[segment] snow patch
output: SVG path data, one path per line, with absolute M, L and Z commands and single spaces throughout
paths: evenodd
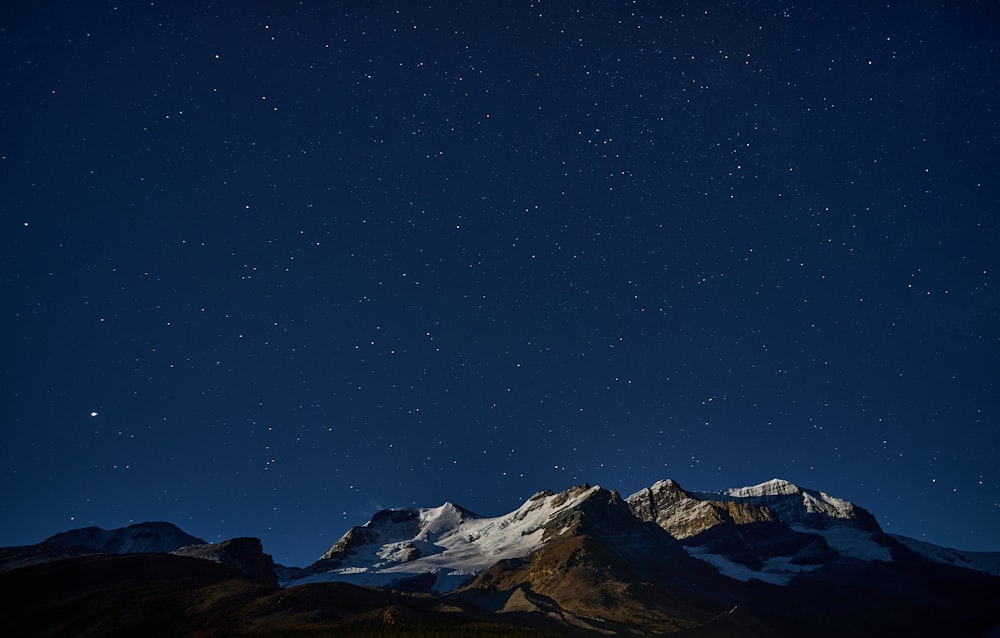
M 978 552 L 958 550 L 940 546 L 899 535 L 891 536 L 919 555 L 932 562 L 952 565 L 1000 576 L 1000 552 Z
M 866 560 L 875 560 L 889 562 L 893 561 L 890 549 L 881 545 L 875 541 L 870 533 L 848 526 L 833 526 L 823 529 L 792 525 L 791 530 L 798 532 L 822 535 L 831 548 L 842 556 Z
M 816 566 L 797 565 L 790 562 L 791 557 L 780 557 L 770 559 L 764 563 L 764 567 L 760 572 L 745 565 L 734 562 L 724 556 L 709 552 L 706 547 L 697 546 L 684 548 L 691 556 L 713 566 L 723 575 L 744 582 L 756 579 L 768 583 L 786 587 L 799 572 L 814 570 Z
M 820 565 L 802 565 L 792 562 L 794 557 L 790 556 L 773 557 L 764 561 L 761 570 L 755 570 L 747 566 L 733 561 L 722 555 L 712 553 L 705 547 L 701 546 L 683 547 L 691 556 L 709 564 L 716 568 L 723 575 L 744 582 L 756 579 L 776 585 L 787 586 L 797 574 L 817 569 Z

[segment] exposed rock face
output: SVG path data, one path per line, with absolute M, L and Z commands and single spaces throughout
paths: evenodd
M 173 554 L 180 556 L 186 556 L 204 559 L 238 569 L 248 577 L 276 586 L 278 582 L 272 557 L 264 553 L 260 539 L 249 537 L 231 539 L 218 543 L 192 545 L 175 550 Z
M 823 529 L 842 524 L 875 533 L 882 531 L 874 517 L 864 509 L 849 502 L 815 490 L 805 489 L 778 478 L 755 486 L 732 489 L 716 493 L 694 493 L 685 491 L 674 481 L 667 479 L 632 495 L 627 500 L 634 514 L 645 520 L 655 522 L 679 539 L 691 537 L 717 525 L 728 524 L 742 525 L 752 523 L 780 521 L 789 525 L 801 525 L 817 529 Z
M 560 512 L 551 520 L 551 528 L 564 531 L 524 558 L 498 562 L 456 594 L 463 599 L 503 614 L 528 613 L 543 615 L 580 630 L 612 634 L 625 634 L 627 627 L 641 627 L 643 632 L 671 632 L 696 626 L 718 613 L 717 607 L 697 594 L 699 583 L 717 582 L 718 576 L 711 567 L 691 558 L 665 531 L 632 515 L 627 504 L 617 493 L 597 488 L 571 508 Z M 680 597 L 671 592 L 679 582 L 688 591 Z M 578 495 L 581 488 L 573 488 L 569 496 Z
M 627 499 L 633 513 L 643 520 L 654 522 L 679 540 L 695 536 L 711 528 L 721 525 L 729 527 L 751 523 L 777 521 L 776 517 L 765 507 L 746 502 L 703 500 L 685 491 L 675 482 L 668 479 L 634 494 Z
M 553 498 L 550 505 L 558 511 L 544 526 L 545 532 L 543 540 L 568 532 L 581 534 L 599 532 L 606 534 L 616 534 L 631 529 L 634 517 L 629 506 L 615 490 L 609 491 L 598 487 L 582 501 L 569 508 L 559 509 L 569 501 L 580 497 L 592 489 L 588 483 L 570 488 Z
M 874 517 L 865 510 L 847 501 L 813 490 L 805 489 L 783 480 L 775 479 L 758 485 L 712 493 L 687 492 L 672 480 L 661 481 L 627 498 L 634 514 L 643 520 L 654 522 L 684 544 L 692 555 L 715 565 L 724 573 L 738 579 L 757 578 L 784 585 L 795 575 L 841 556 L 871 559 L 890 560 L 890 550 L 895 544 L 883 534 Z
M 803 488 L 781 479 L 774 479 L 758 485 L 732 489 L 719 493 L 718 498 L 723 501 L 737 500 L 743 503 L 765 507 L 775 514 L 777 518 L 790 525 L 802 525 L 818 529 L 825 529 L 832 526 L 844 524 L 873 533 L 881 533 L 882 531 L 874 516 L 866 510 L 846 500 L 831 496 L 820 491 Z

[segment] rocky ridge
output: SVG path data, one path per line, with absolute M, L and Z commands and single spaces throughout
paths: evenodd
M 215 543 L 198 544 L 185 546 L 172 551 L 173 555 L 199 558 L 237 569 L 247 577 L 277 586 L 278 581 L 272 556 L 264 553 L 260 538 L 242 537 Z
M 19 567 L 68 558 L 97 554 L 156 553 L 167 553 L 188 545 L 205 544 L 204 540 L 186 533 L 172 523 L 162 522 L 144 522 L 113 530 L 107 530 L 97 527 L 80 528 L 56 534 L 35 545 L 0 548 L 0 572 Z
M 787 585 L 795 576 L 835 560 L 850 559 L 892 561 L 892 550 L 900 545 L 883 533 L 874 517 L 864 509 L 847 501 L 779 479 L 774 479 L 758 485 L 715 492 L 688 492 L 669 478 L 627 497 L 633 512 L 643 520 L 654 522 L 683 544 L 689 554 L 715 566 L 724 575 L 740 580 L 758 579 L 775 584 Z

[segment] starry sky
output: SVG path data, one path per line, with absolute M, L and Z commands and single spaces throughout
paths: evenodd
M 30 544 L 64 529 L 166 519 L 207 540 L 257 535 L 279 563 L 303 566 L 381 507 L 457 503 L 487 516 L 509 512 L 535 492 L 589 482 L 629 494 L 668 476 L 690 489 L 712 491 L 780 477 L 854 501 L 875 513 L 886 530 L 961 549 L 1000 550 L 1000 256 L 1000 10 L 995 2 L 523 2 L 14 2 L 0 19 L 0 151 L 2 291 L 0 545 Z

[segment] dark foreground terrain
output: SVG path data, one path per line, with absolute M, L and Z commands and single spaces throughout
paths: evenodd
M 609 550 L 580 542 L 515 565 L 501 565 L 461 593 L 444 596 L 364 588 L 342 583 L 307 584 L 285 589 L 232 568 L 201 559 L 163 554 L 94 555 L 56 560 L 0 573 L 0 613 L 5 637 L 255 636 L 291 637 L 334 636 L 470 636 L 641 635 L 778 637 L 807 636 L 984 636 L 1000 623 L 1000 578 L 968 570 L 936 565 L 851 565 L 825 570 L 822 578 L 798 580 L 791 588 L 718 579 L 718 589 L 708 589 L 705 573 L 693 576 L 692 589 L 682 587 L 684 578 L 664 578 L 660 583 L 633 581 Z M 541 594 L 541 573 L 562 574 L 549 594 Z
M 128 554 L 74 558 L 18 569 L 0 575 L 0 608 L 5 636 L 257 636 L 425 636 L 436 635 L 485 636 L 544 635 L 538 631 L 510 622 L 500 622 L 491 614 L 457 601 L 445 602 L 429 596 L 401 594 L 337 583 L 306 585 L 286 590 L 243 576 L 240 572 L 205 560 L 162 554 Z

